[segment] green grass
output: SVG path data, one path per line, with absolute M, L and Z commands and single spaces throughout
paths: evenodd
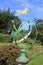
M 4 43 L 0 42 L 0 47 L 4 45 L 10 45 L 14 43 Z
M 43 65 L 43 54 L 42 54 L 38 56 L 27 64 L 28 65 Z

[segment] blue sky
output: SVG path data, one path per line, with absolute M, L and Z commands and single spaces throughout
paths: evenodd
M 13 11 L 16 10 L 14 11 L 18 10 L 22 10 L 26 8 L 27 6 L 29 8 L 28 13 L 29 14 L 24 15 L 20 15 L 19 18 L 24 19 L 24 17 L 28 20 L 32 22 L 34 19 L 34 18 L 38 18 L 43 19 L 43 0 L 0 0 L 0 9 L 4 10 L 3 9 L 5 8 L 6 9 L 10 8 L 12 12 Z

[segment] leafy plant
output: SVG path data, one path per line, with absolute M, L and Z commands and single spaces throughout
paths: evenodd
M 16 65 L 15 59 L 19 56 L 20 52 L 19 48 L 15 45 L 11 44 L 12 45 L 4 45 L 1 47 L 0 48 L 0 65 Z

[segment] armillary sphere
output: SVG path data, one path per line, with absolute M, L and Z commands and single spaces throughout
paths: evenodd
M 32 29 L 29 29 L 27 32 L 23 29 L 26 28 L 28 25 L 29 27 L 29 28 L 33 25 L 31 23 L 27 23 L 23 25 L 22 23 L 21 23 L 18 28 L 18 30 L 14 24 L 13 23 L 13 28 L 14 30 L 12 34 L 12 36 L 13 40 L 14 38 L 13 43 L 19 43 L 27 39 L 27 37 L 31 34 L 32 30 Z M 14 20 L 13 21 L 14 23 Z

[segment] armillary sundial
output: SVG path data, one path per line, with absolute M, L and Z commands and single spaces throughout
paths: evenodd
M 24 36 L 20 33 L 21 31 L 24 32 L 24 30 L 23 29 L 30 25 L 31 27 L 31 25 L 32 24 L 28 23 L 23 26 L 22 23 L 21 23 L 19 27 L 18 26 L 18 30 L 14 24 L 13 23 L 13 28 L 16 30 L 14 31 L 13 32 L 12 38 L 13 36 L 14 40 L 17 36 L 18 35 L 22 38 L 19 40 L 15 40 L 17 41 L 13 40 L 13 43 L 19 43 L 25 40 L 26 38 L 27 40 L 27 38 L 31 33 L 32 30 L 30 29 L 28 33 L 25 35 L 25 32 L 24 35 L 26 36 Z M 12 19 L 12 21 L 13 21 L 13 20 Z
M 19 26 L 17 30 L 16 26 L 13 24 L 13 27 L 15 29 L 15 31 L 13 31 L 12 38 L 13 38 L 13 43 L 15 43 L 17 45 L 17 43 L 20 43 L 28 38 L 27 37 L 31 34 L 32 31 L 32 29 L 30 29 L 28 30 L 28 33 L 26 33 L 26 34 L 24 33 L 25 35 L 22 35 L 21 32 L 24 32 L 24 28 L 26 28 L 27 26 L 32 26 L 33 24 L 30 23 L 24 24 L 24 27 L 22 23 L 23 21 L 21 23 Z M 26 64 L 30 60 L 25 56 L 25 49 L 23 48 L 21 50 L 20 56 L 16 60 L 18 62 L 18 65 L 24 65 L 25 64 L 26 65 Z M 17 10 L 19 16 L 20 14 L 27 14 L 28 8 L 26 8 L 25 10 L 22 11 L 22 10 Z M 20 39 L 16 39 L 17 36 L 19 35 L 21 38 Z M 14 23 L 14 20 L 12 20 L 12 23 Z M 37 37 L 37 33 L 36 33 L 36 37 Z M 37 28 L 36 31 L 37 31 Z M 25 20 L 24 20 L 25 21 Z

